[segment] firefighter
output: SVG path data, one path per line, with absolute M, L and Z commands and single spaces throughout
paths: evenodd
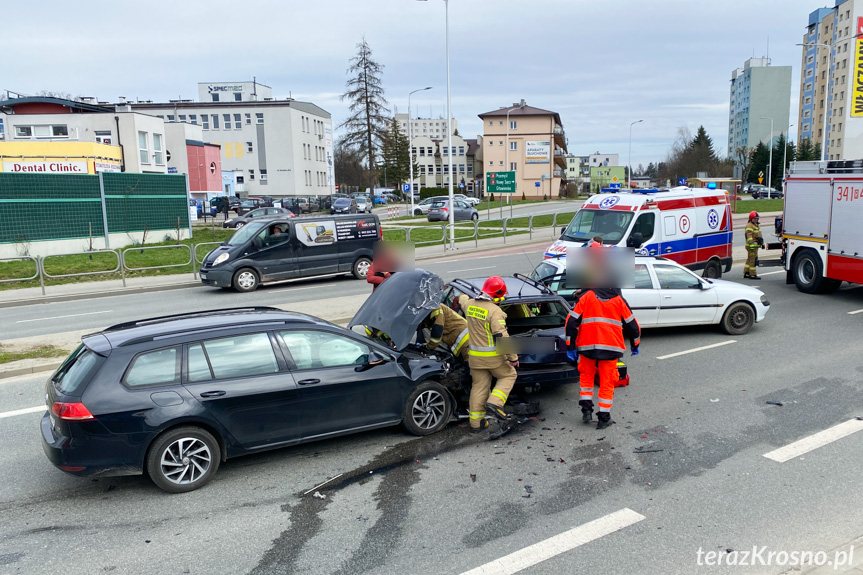
M 468 345 L 469 335 L 467 321 L 445 304 L 440 304 L 419 327 L 430 329 L 430 335 L 426 347 L 430 350 L 436 349 L 442 342 L 447 345 L 454 355 L 464 361 L 468 361 Z
M 760 280 L 761 279 L 757 274 L 757 256 L 759 248 L 764 246 L 763 239 L 759 225 L 760 219 L 756 210 L 749 213 L 749 220 L 745 228 L 745 238 L 747 254 L 747 259 L 744 268 L 744 279 Z
M 629 338 L 633 355 L 637 355 L 640 342 L 640 328 L 632 312 L 618 290 L 613 288 L 594 288 L 586 291 L 566 319 L 565 330 L 569 350 L 576 350 L 579 356 L 578 365 L 580 384 L 579 404 L 581 408 L 584 423 L 591 423 L 593 413 L 593 392 L 595 378 L 598 372 L 600 385 L 598 395 L 599 411 L 597 429 L 604 429 L 612 424 L 610 413 L 613 401 L 614 384 L 618 379 L 617 363 L 625 351 L 624 337 Z
M 498 305 L 505 298 L 507 291 L 505 282 L 501 277 L 493 276 L 484 281 L 481 295 L 474 299 L 462 294 L 457 301 L 466 318 L 469 334 L 468 362 L 472 379 L 472 386 L 469 401 L 469 431 L 477 433 L 491 426 L 485 416 L 489 415 L 493 422 L 490 437 L 495 439 L 510 430 L 510 421 L 503 408 L 516 381 L 516 368 L 519 364 L 517 354 L 498 354 L 496 338 L 507 337 L 506 315 Z M 492 378 L 496 379 L 495 388 L 491 389 Z

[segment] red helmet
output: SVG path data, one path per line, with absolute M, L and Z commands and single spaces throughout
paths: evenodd
M 759 217 L 759 215 L 756 211 L 752 211 L 749 215 L 749 219 L 751 220 L 751 219 Z
M 507 294 L 507 290 L 505 282 L 500 276 L 491 276 L 483 283 L 482 292 L 494 299 L 498 299 L 502 298 Z

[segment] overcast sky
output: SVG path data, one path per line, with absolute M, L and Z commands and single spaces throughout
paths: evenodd
M 483 129 L 477 115 L 525 99 L 529 105 L 560 112 L 572 154 L 617 153 L 626 161 L 631 121 L 645 120 L 632 129 L 632 165 L 663 159 L 679 128 L 705 126 L 721 156 L 726 152 L 730 74 L 748 58 L 768 53 L 775 66 L 792 65 L 791 123 L 796 123 L 802 34 L 817 2 L 798 0 L 721 0 L 703 3 L 687 0 L 449 0 L 452 108 L 463 137 L 473 137 Z M 257 80 L 273 88 L 275 96 L 309 100 L 332 113 L 335 126 L 345 119 L 346 106 L 338 97 L 344 90 L 348 61 L 364 35 L 384 69 L 383 82 L 390 105 L 406 112 L 408 91 L 427 86 L 435 88 L 412 97 L 413 115 L 446 117 L 445 0 L 206 0 L 128 2 L 84 0 L 75 4 L 53 0 L 9 3 L 4 7 L 0 88 L 28 94 L 48 90 L 114 101 L 120 96 L 161 101 L 176 98 L 197 98 L 197 82 Z

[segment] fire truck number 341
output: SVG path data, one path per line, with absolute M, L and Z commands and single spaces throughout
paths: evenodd
M 859 199 L 863 199 L 863 194 L 861 189 L 848 186 L 837 186 L 836 191 L 836 202 L 845 201 L 854 201 Z

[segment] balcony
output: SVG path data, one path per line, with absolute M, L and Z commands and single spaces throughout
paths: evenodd
M 555 125 L 553 129 L 553 134 L 558 135 L 563 135 L 564 133 L 563 127 L 559 125 Z

